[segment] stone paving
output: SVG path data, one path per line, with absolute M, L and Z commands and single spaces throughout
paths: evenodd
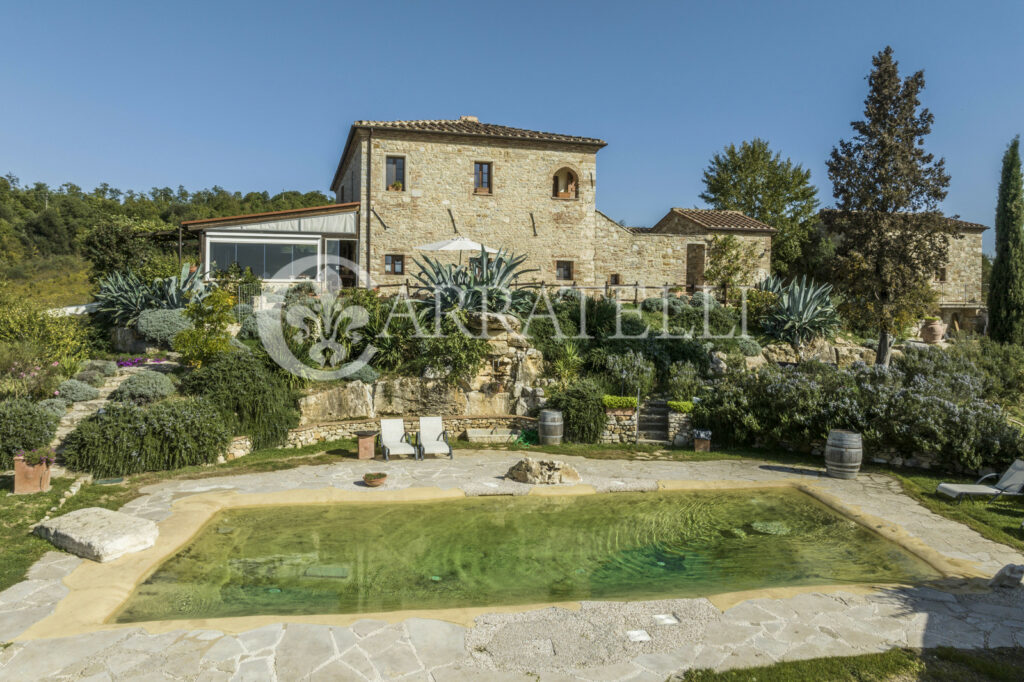
M 48 614 L 67 591 L 61 582 L 82 560 L 52 551 L 32 567 L 26 580 L 0 593 L 0 641 L 15 640 L 0 652 L 0 679 L 117 680 L 420 680 L 438 682 L 461 680 L 660 680 L 694 667 L 724 669 L 806 658 L 882 651 L 894 646 L 1024 647 L 1024 589 L 947 592 L 927 587 L 897 587 L 875 590 L 855 589 L 760 596 L 718 609 L 715 598 L 624 602 L 583 602 L 579 609 L 545 608 L 516 613 L 488 613 L 477 617 L 472 627 L 424 618 L 410 618 L 394 624 L 364 619 L 346 627 L 283 622 L 234 635 L 210 628 L 150 634 L 140 627 L 122 627 L 74 637 L 18 641 L 16 636 Z M 1024 563 L 1021 555 L 925 509 L 902 494 L 893 478 L 866 474 L 854 481 L 831 480 L 815 469 L 741 461 L 686 463 L 662 461 L 632 462 L 561 457 L 579 470 L 585 482 L 602 491 L 656 489 L 656 480 L 741 481 L 795 480 L 812 483 L 845 503 L 903 527 L 907 533 L 951 558 L 974 561 L 982 572 L 991 574 L 1007 563 Z M 197 480 L 168 481 L 150 487 L 122 510 L 158 521 L 167 517 L 175 499 L 216 489 L 252 493 L 330 487 L 374 493 L 357 483 L 364 472 L 388 471 L 387 489 L 430 486 L 461 489 L 472 495 L 528 493 L 532 486 L 504 481 L 501 476 L 517 458 L 512 452 L 458 451 L 455 460 L 348 462 L 276 472 Z

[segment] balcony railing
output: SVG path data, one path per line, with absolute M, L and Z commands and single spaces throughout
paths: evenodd
M 988 285 L 969 284 L 948 282 L 934 282 L 932 286 L 938 292 L 939 304 L 945 306 L 986 306 Z

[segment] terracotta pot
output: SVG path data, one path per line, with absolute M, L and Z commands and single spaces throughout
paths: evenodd
M 943 321 L 939 320 L 926 322 L 922 327 L 920 333 L 923 342 L 930 344 L 935 344 L 941 341 L 946 332 L 947 326 Z
M 694 451 L 701 452 L 710 452 L 711 447 L 711 443 L 710 439 L 694 438 Z
M 27 494 L 50 491 L 50 464 L 40 464 L 33 466 L 26 464 L 23 458 L 16 457 L 14 461 L 15 476 L 14 481 L 14 494 Z
M 384 477 L 373 479 L 368 479 L 364 478 L 363 480 L 366 485 L 370 487 L 378 487 L 384 484 L 387 479 L 386 474 Z

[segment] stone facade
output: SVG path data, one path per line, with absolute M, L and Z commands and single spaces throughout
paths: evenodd
M 939 296 L 939 302 L 942 319 L 952 328 L 969 329 L 979 328 L 984 325 L 986 294 L 982 289 L 982 233 L 987 228 L 971 223 L 960 223 L 962 229 L 958 236 L 950 240 L 948 263 L 937 275 L 933 285 Z
M 670 442 L 677 447 L 682 447 L 691 444 L 693 440 L 691 418 L 689 414 L 680 413 L 670 409 L 668 416 L 668 437 Z
M 527 267 L 537 269 L 526 278 L 551 284 L 599 286 L 617 282 L 656 287 L 687 282 L 687 253 L 691 259 L 692 280 L 694 251 L 690 245 L 706 246 L 716 232 L 693 224 L 647 230 L 622 227 L 596 210 L 596 154 L 604 143 L 501 138 L 354 126 L 332 187 L 339 202 L 360 202 L 358 262 L 376 285 L 396 285 L 413 280 L 414 259 L 424 255 L 414 247 L 462 235 L 493 248 L 505 248 L 528 256 Z M 769 271 L 772 231 L 762 224 L 758 230 L 730 230 L 740 238 L 757 242 L 763 272 Z M 478 161 L 492 164 L 492 192 L 484 194 L 474 192 L 474 166 Z M 388 188 L 387 158 L 402 159 L 405 180 L 401 190 Z M 565 185 L 566 171 L 576 182 L 574 191 L 555 196 L 553 180 Z M 402 256 L 403 272 L 385 272 L 386 256 Z M 431 253 L 443 263 L 460 263 L 460 253 Z M 571 263 L 571 270 L 556 267 L 560 261 Z M 462 262 L 472 254 L 462 253 Z
M 606 410 L 606 425 L 599 439 L 600 443 L 631 443 L 635 442 L 637 431 L 637 412 L 632 409 L 618 409 L 614 410 Z

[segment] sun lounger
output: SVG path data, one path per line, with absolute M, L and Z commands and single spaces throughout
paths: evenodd
M 982 496 L 991 496 L 991 502 L 1002 496 L 1017 496 L 1024 495 L 1024 461 L 1018 459 L 1014 461 L 1005 473 L 992 486 L 981 483 L 998 475 L 994 473 L 983 476 L 974 484 L 939 483 L 936 492 L 960 501 L 965 497 Z
M 453 458 L 453 451 L 448 439 L 448 434 L 444 429 L 441 417 L 420 417 L 420 429 L 417 440 L 420 450 L 421 459 L 424 454 L 447 455 L 450 459 Z
M 409 442 L 408 436 L 405 432 L 404 421 L 400 419 L 381 419 L 381 426 L 380 441 L 385 460 L 389 460 L 392 454 L 401 455 L 411 455 L 418 459 L 418 448 Z

